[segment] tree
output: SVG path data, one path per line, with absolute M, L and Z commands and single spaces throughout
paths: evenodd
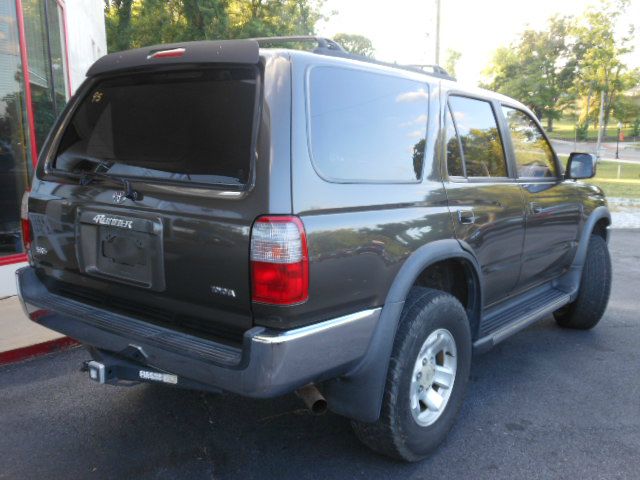
M 598 138 L 599 143 L 609 121 L 611 112 L 617 98 L 626 87 L 626 66 L 623 62 L 623 56 L 633 50 L 632 44 L 634 33 L 633 25 L 629 25 L 624 35 L 616 35 L 620 22 L 625 19 L 625 12 L 629 4 L 629 0 L 602 0 L 598 8 L 590 7 L 572 29 L 571 33 L 576 39 L 576 55 L 578 68 L 575 83 L 575 89 L 581 99 L 582 109 L 579 122 L 587 125 L 592 117 L 598 112 L 599 133 Z
M 445 64 L 444 68 L 451 76 L 456 77 L 456 66 L 462 55 L 458 50 L 448 49 L 446 53 L 446 57 Z
M 375 50 L 370 39 L 362 35 L 342 33 L 337 33 L 333 39 L 349 52 L 355 54 L 367 57 L 373 57 Z
M 562 109 L 573 99 L 568 93 L 573 84 L 577 69 L 576 60 L 569 37 L 572 21 L 569 17 L 555 17 L 550 18 L 547 30 L 538 31 L 530 29 L 525 31 L 517 42 L 508 47 L 499 48 L 494 55 L 493 59 L 485 74 L 490 80 L 484 85 L 491 89 L 519 99 L 533 110 L 539 118 L 546 118 L 548 131 L 553 130 L 553 120 L 560 117 Z
M 632 124 L 636 119 L 640 119 L 640 92 L 637 90 L 640 85 L 640 67 L 629 72 L 624 73 L 621 77 L 621 83 L 620 92 L 614 96 L 611 102 L 611 116 L 622 123 Z
M 105 0 L 105 25 L 108 42 L 108 51 L 117 51 L 126 49 L 130 47 L 132 6 L 133 0 Z
M 283 35 L 308 35 L 313 33 L 317 21 L 324 17 L 320 13 L 323 0 L 105 0 L 105 10 L 108 50 L 112 52 L 154 44 L 198 40 L 236 38 Z

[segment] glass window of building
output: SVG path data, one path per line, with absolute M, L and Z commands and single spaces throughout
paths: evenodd
M 36 152 L 31 149 L 33 134 L 37 148 L 41 146 L 55 119 L 67 102 L 69 89 L 66 60 L 66 49 L 62 6 L 55 0 L 21 0 L 26 45 L 21 45 L 20 24 L 15 0 L 0 0 L 0 257 L 22 253 L 22 244 L 20 222 L 20 206 L 23 193 L 29 186 L 32 177 Z M 31 132 L 29 126 L 32 117 L 36 132 Z M 23 58 L 27 58 L 28 72 L 25 72 Z M 28 104 L 28 85 L 31 91 L 31 104 Z M 24 84 L 27 77 L 30 85 Z
M 22 63 L 20 54 L 19 35 L 15 1 L 0 0 L 0 7 L 0 256 L 22 252 L 19 211 L 22 194 L 29 184 L 32 172 L 32 167 L 28 136 L 26 104 L 23 85 Z
M 61 17 L 61 9 L 56 0 L 22 0 L 24 15 L 25 32 L 27 47 L 30 85 L 34 112 L 36 145 L 40 149 L 55 119 L 66 105 L 68 88 L 64 58 L 65 48 Z

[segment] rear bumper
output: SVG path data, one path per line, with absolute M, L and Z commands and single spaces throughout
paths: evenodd
M 333 378 L 349 371 L 365 355 L 379 319 L 381 308 L 365 310 L 306 327 L 285 331 L 279 331 L 256 327 L 245 333 L 242 346 L 238 348 L 158 326 L 137 319 L 84 304 L 49 292 L 30 266 L 16 271 L 18 293 L 25 311 L 31 320 L 96 348 L 117 354 L 135 351 L 142 353 L 136 360 L 140 363 L 209 386 L 253 397 L 270 397 L 289 392 L 308 383 Z

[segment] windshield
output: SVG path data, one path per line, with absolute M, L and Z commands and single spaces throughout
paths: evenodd
M 252 158 L 253 127 L 255 115 L 257 72 L 254 67 L 206 69 L 186 72 L 139 74 L 108 79 L 98 83 L 90 90 L 77 109 L 62 138 L 52 166 L 55 170 L 82 175 L 94 172 L 106 173 L 110 175 L 202 183 L 247 184 Z

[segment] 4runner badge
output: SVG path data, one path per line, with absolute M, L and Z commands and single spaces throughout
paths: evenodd
M 93 222 L 97 224 L 104 225 L 113 226 L 121 228 L 125 228 L 132 229 L 132 220 L 125 220 L 117 218 L 107 216 L 103 214 L 98 214 L 93 217 Z

